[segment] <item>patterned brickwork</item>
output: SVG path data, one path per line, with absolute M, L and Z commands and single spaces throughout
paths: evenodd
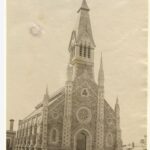
M 72 81 L 68 81 L 66 84 L 65 97 L 65 104 L 64 111 L 63 126 L 63 136 L 62 143 L 62 147 L 66 149 L 70 149 L 71 147 L 70 148 L 71 144 L 70 146 L 71 142 L 70 144 L 71 140 L 70 142 L 71 138 L 71 119 L 72 113 L 71 115 L 72 105 L 72 87 L 73 89 L 72 85 Z
M 42 119 L 43 123 L 42 121 L 43 125 L 42 123 L 43 128 L 42 133 L 42 148 L 43 150 L 47 150 L 48 143 L 47 139 L 48 140 L 47 132 L 48 130 L 48 100 L 49 98 L 48 93 L 47 91 L 44 97 L 43 104 L 43 112 L 42 116 L 43 114 Z
M 116 121 L 116 150 L 122 150 L 122 144 L 121 135 L 120 122 L 120 110 L 118 102 L 118 98 L 117 98 L 115 107 Z
M 97 119 L 96 134 L 96 150 L 103 150 L 104 148 L 104 133 L 105 135 L 104 130 L 104 108 L 105 108 L 104 104 L 105 106 L 104 101 L 104 76 L 103 65 L 102 58 L 101 56 L 101 61 L 100 66 L 98 78 L 98 93 L 97 108 Z

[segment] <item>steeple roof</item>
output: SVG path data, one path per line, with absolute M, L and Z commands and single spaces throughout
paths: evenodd
M 93 38 L 91 25 L 89 13 L 89 8 L 87 4 L 86 0 L 83 0 L 82 3 L 82 4 L 79 10 L 78 11 L 78 17 L 76 25 L 73 31 L 74 34 L 72 34 L 74 37 L 75 35 L 75 37 L 77 44 L 81 44 L 79 43 L 85 44 L 85 42 L 88 47 L 90 45 L 93 49 L 95 46 L 95 44 Z

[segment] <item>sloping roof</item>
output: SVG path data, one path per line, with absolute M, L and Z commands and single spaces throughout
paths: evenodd
M 42 107 L 39 107 L 41 108 L 36 109 L 23 119 L 23 120 L 27 120 L 27 119 L 31 118 L 31 117 L 41 113 Z
M 49 101 L 48 106 L 49 106 L 56 102 L 58 97 L 60 97 L 64 92 L 64 87 L 60 89 L 51 95 L 50 94 Z M 43 104 L 42 102 L 40 103 L 36 106 L 34 111 L 32 112 L 27 116 L 23 119 L 24 121 L 31 118 L 32 117 L 41 113 L 42 112 Z
M 49 104 L 47 105 L 50 105 L 50 102 L 57 98 L 59 96 L 64 92 L 64 87 L 55 92 L 51 95 L 49 97 Z M 42 102 L 38 104 L 35 108 L 37 109 L 43 106 L 43 103 Z
M 115 111 L 114 110 L 109 104 L 105 98 L 104 100 L 105 104 L 105 108 L 106 107 L 110 110 L 113 115 L 115 115 Z
M 48 106 L 51 106 L 52 105 L 59 100 L 60 96 L 61 96 L 63 95 L 65 91 L 65 87 L 64 87 L 60 89 L 54 93 L 49 97 L 49 101 Z M 34 117 L 34 116 L 39 114 L 40 115 L 42 111 L 43 105 L 42 101 L 41 103 L 40 103 L 36 106 L 34 111 L 32 112 L 27 116 L 23 119 L 23 121 L 27 120 L 33 117 Z M 96 95 L 98 98 L 98 94 L 96 94 L 98 91 L 97 92 L 98 88 L 97 84 L 91 81 L 89 81 L 92 89 L 93 89 L 93 91 Z M 105 106 L 109 108 L 114 115 L 115 112 L 111 106 L 110 106 L 106 100 L 105 101 Z

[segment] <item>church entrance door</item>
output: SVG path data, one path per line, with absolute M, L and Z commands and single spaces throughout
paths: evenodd
M 89 131 L 86 129 L 80 128 L 82 129 L 80 129 L 77 131 L 76 132 L 74 135 L 74 143 L 73 150 L 92 150 L 92 137 Z
M 87 143 L 86 138 L 86 137 L 85 133 L 82 133 L 82 132 L 78 134 L 77 137 L 77 143 L 76 147 L 77 145 L 76 150 L 86 150 L 86 144 L 87 146 L 86 141 Z

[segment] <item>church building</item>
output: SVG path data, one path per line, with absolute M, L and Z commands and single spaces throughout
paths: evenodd
M 69 44 L 68 52 L 70 56 L 69 62 L 66 70 L 67 79 L 64 86 L 58 91 L 50 95 L 47 87 L 42 101 L 36 106 L 34 111 L 25 118 L 23 120 L 19 120 L 18 128 L 16 137 L 16 141 L 15 150 L 122 150 L 122 145 L 120 123 L 120 111 L 117 97 L 116 100 L 115 109 L 110 106 L 105 98 L 104 77 L 104 72 L 102 56 L 101 54 L 100 59 L 100 64 L 98 76 L 98 80 L 95 80 L 94 75 L 94 61 L 95 43 L 93 37 L 89 14 L 90 9 L 87 4 L 86 0 L 83 0 L 81 6 L 77 12 L 79 17 L 76 25 L 71 34 L 71 38 Z

